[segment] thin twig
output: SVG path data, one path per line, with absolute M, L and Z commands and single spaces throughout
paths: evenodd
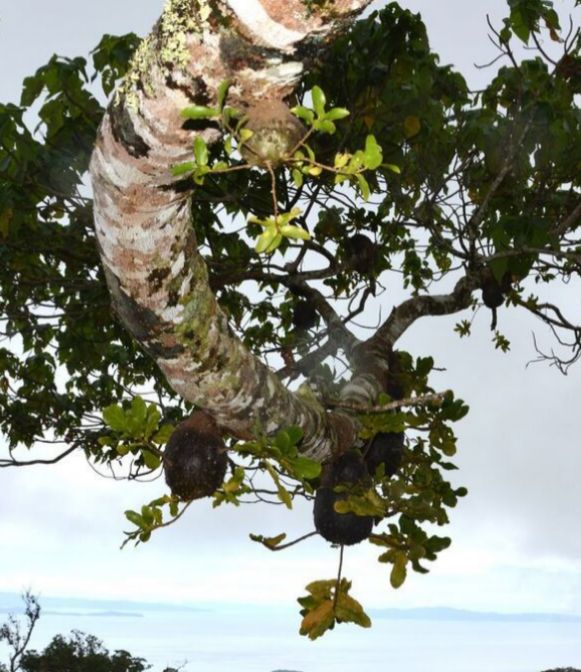
M 275 547 L 270 546 L 266 545 L 264 546 L 273 552 L 284 550 L 293 546 L 311 537 L 318 535 L 319 534 L 316 530 L 300 537 L 292 541 L 285 544 L 279 545 Z

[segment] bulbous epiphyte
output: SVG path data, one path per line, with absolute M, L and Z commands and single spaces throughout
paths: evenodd
M 377 254 L 377 248 L 374 242 L 364 234 L 358 233 L 347 239 L 345 246 L 345 250 L 347 254 L 349 266 L 363 275 L 369 275 L 373 273 Z
M 351 545 L 359 543 L 371 535 L 373 523 L 373 518 L 369 516 L 359 516 L 352 512 L 344 513 L 338 513 L 334 508 L 335 503 L 348 497 L 348 492 L 337 492 L 333 489 L 338 485 L 351 486 L 367 486 L 371 484 L 367 468 L 359 452 L 355 451 L 349 451 L 330 464 L 326 465 L 320 486 L 316 493 L 314 507 L 314 520 L 316 528 L 323 538 L 332 543 L 344 545 Z
M 374 476 L 382 464 L 384 468 L 384 476 L 389 477 L 394 476 L 402 464 L 404 450 L 405 436 L 403 432 L 391 432 L 387 433 L 381 432 L 372 437 L 364 454 L 364 459 L 370 474 Z
M 504 296 L 499 284 L 492 276 L 482 282 L 482 300 L 487 307 L 491 309 L 495 309 L 501 306 L 504 301 Z
M 245 160 L 250 164 L 264 167 L 268 166 L 275 167 L 283 162 L 306 134 L 306 129 L 297 117 L 293 115 L 286 104 L 278 100 L 266 100 L 250 108 L 245 115 L 247 119 L 243 129 L 253 132 L 248 140 L 242 144 L 240 151 Z
M 293 310 L 292 321 L 295 328 L 299 330 L 307 330 L 317 325 L 318 318 L 318 314 L 312 303 L 306 300 L 300 300 L 295 305 Z
M 173 494 L 183 500 L 188 501 L 212 495 L 223 482 L 227 465 L 226 447 L 216 424 L 211 416 L 201 411 L 196 411 L 189 418 L 178 425 L 172 434 L 165 448 L 163 461 L 166 482 Z
M 499 307 L 503 304 L 506 294 L 510 291 L 512 284 L 512 276 L 509 272 L 505 272 L 500 280 L 497 279 L 488 267 L 481 272 L 481 280 L 480 284 L 482 292 L 482 299 L 485 305 L 490 309 L 495 309 Z

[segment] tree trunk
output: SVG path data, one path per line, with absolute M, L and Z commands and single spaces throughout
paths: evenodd
M 315 400 L 290 392 L 268 368 L 251 353 L 230 330 L 226 317 L 209 287 L 207 267 L 197 248 L 190 208 L 190 195 L 178 189 L 170 168 L 190 158 L 196 133 L 209 144 L 219 139 L 219 132 L 212 124 L 195 133 L 184 129 L 180 111 L 191 104 L 216 105 L 216 91 L 223 80 L 231 80 L 229 103 L 243 107 L 268 99 L 282 100 L 292 92 L 308 62 L 305 54 L 320 51 L 336 31 L 343 30 L 372 0 L 343 0 L 314 4 L 310 10 L 299 0 L 169 0 L 159 22 L 137 51 L 130 71 L 103 119 L 91 163 L 96 234 L 114 308 L 122 322 L 158 364 L 173 389 L 185 399 L 210 412 L 223 429 L 240 438 L 272 434 L 289 425 L 299 425 L 304 431 L 302 449 L 307 455 L 321 461 L 353 444 L 357 423 L 347 415 L 326 412 Z M 369 374 L 353 378 L 345 397 L 357 403 L 372 401 L 381 388 L 377 380 Z

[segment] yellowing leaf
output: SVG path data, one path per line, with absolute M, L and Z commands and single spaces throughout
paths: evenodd
M 300 626 L 300 635 L 306 635 L 312 640 L 316 639 L 321 636 L 334 624 L 333 600 L 326 600 L 305 615 Z
M 288 224 L 280 227 L 280 233 L 285 237 L 295 239 L 309 240 L 311 236 L 308 232 L 300 227 L 295 226 Z
M 404 120 L 404 133 L 406 138 L 410 138 L 416 135 L 420 132 L 421 128 L 421 123 L 420 119 L 416 116 L 407 116 Z
M 276 549 L 286 538 L 287 536 L 284 532 L 278 535 L 273 537 L 265 537 L 261 535 L 249 534 L 250 538 L 254 541 L 260 543 L 266 547 L 272 550 Z
M 292 509 L 292 500 L 290 494 L 282 484 L 277 473 L 270 463 L 264 462 L 266 469 L 276 485 L 278 498 L 283 502 L 288 509 Z
M 362 606 L 359 602 L 349 595 L 344 593 L 339 593 L 335 613 L 338 620 L 342 622 L 353 622 L 365 628 L 371 627 L 371 620 L 364 610 Z
M 255 248 L 256 252 L 260 254 L 272 252 L 278 247 L 282 239 L 281 235 L 274 226 L 270 226 L 259 236 Z
M 390 576 L 390 582 L 393 588 L 399 588 L 404 583 L 407 573 L 407 557 L 402 551 L 396 552 L 394 564 Z

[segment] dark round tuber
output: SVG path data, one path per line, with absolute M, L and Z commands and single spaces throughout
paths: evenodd
M 252 132 L 251 136 L 241 147 L 240 151 L 245 160 L 252 165 L 263 167 L 269 166 L 276 167 L 288 156 L 306 134 L 306 129 L 297 117 L 293 115 L 288 107 L 284 102 L 277 100 L 266 100 L 248 109 L 244 129 Z
M 481 273 L 481 280 L 480 284 L 482 291 L 482 299 L 485 305 L 491 309 L 495 309 L 499 307 L 503 304 L 506 294 L 508 294 L 512 286 L 512 274 L 507 270 L 499 281 L 489 268 L 485 268 Z
M 493 276 L 482 281 L 482 300 L 487 307 L 491 309 L 495 309 L 501 306 L 504 301 L 504 295 L 499 283 Z
M 318 314 L 312 303 L 306 300 L 299 300 L 295 305 L 293 310 L 292 321 L 293 324 L 296 329 L 305 331 L 316 326 L 318 319 Z
M 363 275 L 373 275 L 377 252 L 375 243 L 369 238 L 361 233 L 357 233 L 352 236 L 346 241 L 345 248 L 347 254 L 349 266 Z
M 166 446 L 163 459 L 166 482 L 173 494 L 186 501 L 211 496 L 224 480 L 227 464 L 226 448 L 217 425 L 211 416 L 201 411 L 196 411 L 189 418 L 177 425 Z
M 349 451 L 330 464 L 326 465 L 320 486 L 316 493 L 314 507 L 314 520 L 317 531 L 328 541 L 335 544 L 348 545 L 358 544 L 370 536 L 373 524 L 373 518 L 369 516 L 359 516 L 352 512 L 344 513 L 337 513 L 334 508 L 335 503 L 348 497 L 348 492 L 335 492 L 334 488 L 339 485 L 352 486 L 364 486 L 370 484 L 369 474 L 361 455 L 355 451 Z
M 379 467 L 384 465 L 384 473 L 386 477 L 391 477 L 397 472 L 402 463 L 405 439 L 404 432 L 393 433 L 393 432 L 386 433 L 380 432 L 373 437 L 365 453 L 364 459 L 370 474 L 374 475 Z

